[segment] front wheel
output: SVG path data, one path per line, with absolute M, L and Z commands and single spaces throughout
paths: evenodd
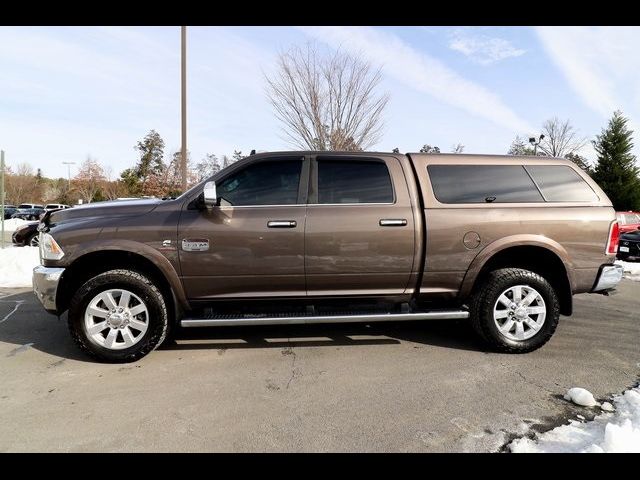
M 549 340 L 555 331 L 559 318 L 559 302 L 555 290 L 545 278 L 531 271 L 515 268 L 506 268 L 491 272 L 472 296 L 470 304 L 470 315 L 472 326 L 482 339 L 496 350 L 509 353 L 525 353 L 539 348 Z
M 108 362 L 128 362 L 138 360 L 160 345 L 166 336 L 169 324 L 166 303 L 162 294 L 149 278 L 140 273 L 122 269 L 102 273 L 88 280 L 73 296 L 69 310 L 69 326 L 72 336 L 81 349 L 97 359 Z

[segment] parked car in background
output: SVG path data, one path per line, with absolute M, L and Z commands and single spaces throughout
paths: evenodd
M 617 219 L 620 226 L 620 232 L 623 233 L 631 232 L 640 229 L 640 212 L 627 211 L 629 212 L 616 212 Z
M 50 211 L 63 209 L 70 208 L 70 206 L 65 204 L 55 204 L 51 203 L 53 204 L 46 204 L 44 208 L 46 212 L 47 211 Z
M 633 231 L 621 234 L 620 238 L 617 258 L 624 261 L 640 261 L 640 230 Z
M 12 236 L 12 243 L 16 246 L 32 246 L 36 247 L 39 246 L 39 240 L 37 228 L 39 224 L 39 221 L 34 221 L 23 225 L 19 226 L 15 231 Z
M 17 207 L 17 211 L 13 214 L 11 218 L 17 218 L 27 220 L 39 220 L 40 216 L 46 211 L 42 205 L 24 203 L 26 204 L 21 204 Z
M 12 218 L 13 213 L 16 213 L 17 209 L 14 205 L 5 205 L 4 208 L 4 219 L 6 220 Z

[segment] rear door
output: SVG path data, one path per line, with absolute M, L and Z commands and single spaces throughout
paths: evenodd
M 375 157 L 318 155 L 311 160 L 311 177 L 305 234 L 306 252 L 305 259 L 308 296 L 339 295 L 395 295 L 404 293 L 410 278 L 414 257 L 414 220 L 407 186 L 402 168 L 398 160 L 392 157 Z

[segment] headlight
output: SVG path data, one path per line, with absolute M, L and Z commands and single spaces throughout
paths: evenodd
M 52 236 L 48 233 L 41 232 L 40 245 L 40 254 L 42 259 L 53 260 L 60 260 L 64 255 L 63 251 Z

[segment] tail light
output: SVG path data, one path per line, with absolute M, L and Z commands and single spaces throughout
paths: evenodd
M 608 238 L 607 247 L 606 253 L 615 255 L 618 251 L 618 247 L 620 236 L 620 228 L 618 222 L 614 221 L 611 226 Z

